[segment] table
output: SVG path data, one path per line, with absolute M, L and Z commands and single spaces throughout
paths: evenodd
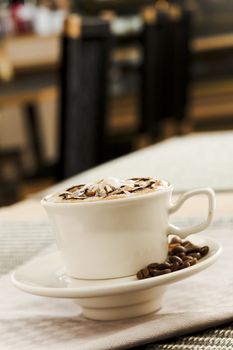
M 230 142 L 233 136 L 233 132 L 227 132 L 225 133 L 220 133 L 196 135 L 192 135 L 181 138 L 175 138 L 129 155 L 90 170 L 56 186 L 51 188 L 47 192 L 57 190 L 72 182 L 78 182 L 85 178 L 89 180 L 103 176 L 103 174 L 108 174 L 108 171 L 117 171 L 117 175 L 122 175 L 143 168 L 144 174 L 152 171 L 152 165 L 150 159 L 154 159 L 154 172 L 158 169 L 161 174 L 167 170 L 167 163 L 165 164 L 161 161 L 159 170 L 158 167 L 158 158 L 163 157 L 166 151 L 168 159 L 174 155 L 175 150 L 183 149 L 183 161 L 185 161 L 185 153 L 189 154 L 190 149 L 188 145 L 192 148 L 196 144 L 202 145 L 201 150 L 208 152 L 209 148 L 211 149 L 214 143 L 217 142 L 221 152 L 221 142 Z M 5 222 L 6 227 L 11 224 L 16 228 L 18 224 L 25 225 L 25 230 L 24 234 L 25 236 L 28 229 L 27 241 L 30 236 L 30 225 L 39 224 L 38 229 L 44 230 L 43 226 L 47 221 L 44 211 L 41 207 L 39 201 L 44 192 L 15 205 L 0 210 L 0 223 Z M 149 345 L 145 348 L 150 349 L 177 349 L 188 349 L 188 346 L 197 346 L 201 345 L 203 350 L 208 348 L 209 344 L 220 344 L 220 347 L 228 343 L 222 343 L 227 340 L 233 332 L 233 325 L 231 324 L 197 334 L 193 335 Z M 225 183 L 230 187 L 224 189 L 221 185 L 216 193 L 217 201 L 217 207 L 215 217 L 219 219 L 232 217 L 232 205 L 233 187 L 227 180 L 228 176 L 232 176 L 232 167 L 231 162 L 226 162 L 225 158 L 215 152 L 215 158 L 217 165 L 217 173 L 222 167 L 220 161 L 228 168 L 223 170 L 224 178 L 220 176 L 220 183 L 215 182 L 215 186 Z M 176 215 L 176 219 L 192 218 L 204 215 L 205 202 L 194 197 L 191 201 L 189 205 L 184 206 Z M 192 159 L 193 166 L 186 163 L 186 167 L 190 168 L 190 174 L 199 163 L 202 167 L 202 160 L 211 168 L 212 160 L 207 163 L 204 155 L 202 159 Z M 18 260 L 12 261 L 15 265 L 24 260 L 29 258 L 38 251 L 38 247 L 32 247 L 31 251 L 27 252 Z M 40 241 L 41 247 L 48 245 L 51 241 L 51 237 L 43 236 Z M 179 191 L 186 189 L 179 187 L 179 180 L 177 183 Z M 172 176 L 176 176 L 176 172 L 174 169 Z M 176 192 L 174 198 L 180 194 Z M 212 171 L 211 171 L 209 180 L 211 180 Z M 227 152 L 232 152 L 230 147 Z M 203 181 L 208 181 L 206 176 Z M 193 179 L 195 186 L 195 175 Z M 197 185 L 200 186 L 200 179 Z
M 165 179 L 174 185 L 175 192 L 182 192 L 195 187 L 211 187 L 220 192 L 227 192 L 233 189 L 233 168 L 232 164 L 233 154 L 233 131 L 226 132 L 200 133 L 195 133 L 180 137 L 174 137 L 152 146 L 145 148 L 102 165 L 85 172 L 51 188 L 49 191 L 55 192 L 73 184 L 79 182 L 85 182 L 94 181 L 98 178 L 103 178 L 109 176 L 115 176 L 120 178 L 124 178 L 136 176 L 154 176 L 160 178 Z

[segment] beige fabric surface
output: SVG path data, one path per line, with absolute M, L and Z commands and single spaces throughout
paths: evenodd
M 194 276 L 170 286 L 163 301 L 163 306 L 159 312 L 138 318 L 111 322 L 90 321 L 84 318 L 81 313 L 81 309 L 70 300 L 40 297 L 27 294 L 18 290 L 11 284 L 9 274 L 0 279 L 0 349 L 7 350 L 17 349 L 62 350 L 122 349 L 195 331 L 233 320 L 233 283 L 232 260 L 233 232 L 232 228 L 218 228 L 208 230 L 205 234 L 216 239 L 222 243 L 224 250 L 218 262 L 206 270 Z
M 49 193 L 63 190 L 75 184 L 90 182 L 110 176 L 114 176 L 123 179 L 138 176 L 152 176 L 166 180 L 174 185 L 174 192 L 181 192 L 186 191 L 195 187 L 211 187 L 217 191 L 233 191 L 233 168 L 232 164 L 233 152 L 233 131 L 224 131 L 222 132 L 200 133 L 191 134 L 184 136 L 179 136 L 170 138 L 164 141 L 131 153 L 88 170 L 70 178 L 38 194 L 39 197 Z

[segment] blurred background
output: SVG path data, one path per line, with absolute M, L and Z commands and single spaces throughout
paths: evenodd
M 61 180 L 109 160 L 174 136 L 195 132 L 224 130 L 233 128 L 233 0 L 152 0 L 72 0 L 24 0 L 0 0 L 0 206 L 12 204 Z

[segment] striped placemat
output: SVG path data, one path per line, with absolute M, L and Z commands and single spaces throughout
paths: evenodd
M 199 332 L 195 334 L 187 336 L 182 336 L 177 338 L 143 346 L 136 348 L 138 350 L 143 350 L 141 349 L 150 350 L 229 350 L 233 349 L 233 323 L 230 324 L 213 328 L 209 330 L 203 332 Z
M 28 260 L 40 252 L 40 250 L 48 246 L 54 242 L 47 222 L 28 222 L 20 221 L 16 222 L 0 221 L 0 274 L 4 274 L 10 271 L 27 260 Z M 151 344 L 141 346 L 133 349 L 168 350 L 216 350 L 233 349 L 233 323 L 220 326 L 201 332 L 190 335 L 177 337 L 173 339 L 169 339 Z M 228 218 L 220 218 L 214 221 L 212 228 L 214 230 L 224 228 L 232 229 L 233 234 L 233 217 Z M 197 221 L 196 219 L 182 221 L 182 225 L 188 225 Z
M 0 223 L 0 276 L 10 271 L 19 265 L 30 259 L 36 255 L 40 250 L 44 248 L 50 244 L 54 241 L 51 235 L 51 232 L 48 223 L 43 221 L 42 222 L 10 221 L 1 220 Z

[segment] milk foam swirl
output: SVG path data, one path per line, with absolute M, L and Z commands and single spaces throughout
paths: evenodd
M 168 182 L 150 177 L 137 177 L 124 180 L 119 179 L 114 177 L 109 177 L 92 183 L 82 184 L 76 185 L 69 188 L 63 192 L 52 196 L 51 200 L 62 202 L 70 202 L 83 201 L 116 199 L 119 198 L 126 197 L 143 193 L 146 193 L 166 188 L 169 186 Z

